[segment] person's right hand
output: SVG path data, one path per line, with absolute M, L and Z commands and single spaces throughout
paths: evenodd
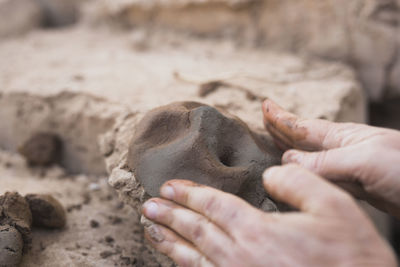
M 335 123 L 324 120 L 310 119 L 301 119 L 293 114 L 286 111 L 270 100 L 266 100 L 263 104 L 264 120 L 267 129 L 273 137 L 278 146 L 287 151 L 283 155 L 282 164 L 296 163 L 339 185 L 350 192 L 356 197 L 367 201 L 378 208 L 400 218 L 400 132 L 393 130 L 386 129 L 351 123 Z

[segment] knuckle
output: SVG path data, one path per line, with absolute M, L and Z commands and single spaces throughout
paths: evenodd
M 205 200 L 204 205 L 204 212 L 207 216 L 213 214 L 218 213 L 220 210 L 221 205 L 220 201 L 221 201 L 220 199 L 215 197 L 216 196 L 211 196 L 211 197 Z
M 317 172 L 318 172 L 324 169 L 328 158 L 328 154 L 329 152 L 324 150 L 315 155 L 316 156 L 311 158 L 311 162 L 309 163 L 312 170 L 314 170 Z
M 194 242 L 195 243 L 200 243 L 204 240 L 205 232 L 205 225 L 208 224 L 207 220 L 205 219 L 199 219 L 196 224 L 193 228 L 190 234 L 191 238 Z
M 208 234 L 211 227 L 211 223 L 208 219 L 202 218 L 200 218 L 192 228 L 188 234 L 191 241 L 197 246 L 201 248 L 209 246 L 208 245 L 210 240 L 208 239 L 210 238 Z
M 350 196 L 347 193 L 339 191 L 337 192 L 338 193 L 325 195 L 320 201 L 320 203 L 328 209 L 336 212 L 340 213 L 343 211 L 348 211 L 350 205 L 351 206 L 353 202 L 353 201 Z

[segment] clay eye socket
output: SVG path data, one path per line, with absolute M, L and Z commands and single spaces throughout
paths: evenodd
M 235 166 L 234 161 L 234 153 L 233 149 L 229 148 L 225 148 L 219 156 L 218 159 L 219 157 L 220 162 L 224 165 L 228 167 L 233 167 Z

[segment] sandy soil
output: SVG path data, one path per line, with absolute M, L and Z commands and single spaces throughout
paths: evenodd
M 114 190 L 109 187 L 106 177 L 102 177 L 79 175 L 67 175 L 60 167 L 54 167 L 47 169 L 32 169 L 27 167 L 24 160 L 18 155 L 0 151 L 0 195 L 7 191 L 17 191 L 22 194 L 35 193 L 50 193 L 59 200 L 67 210 L 67 226 L 61 230 L 53 230 L 33 228 L 31 249 L 23 257 L 22 266 L 135 266 L 159 266 L 152 253 L 144 243 L 142 228 L 139 223 L 138 214 L 131 208 L 120 202 Z

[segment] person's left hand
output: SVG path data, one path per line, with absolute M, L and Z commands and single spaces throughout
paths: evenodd
M 371 223 L 350 196 L 340 189 L 314 174 L 296 165 L 285 166 L 270 168 L 264 175 L 264 186 L 273 198 L 285 202 L 299 209 L 299 212 L 281 213 L 265 213 L 251 206 L 239 198 L 212 188 L 199 185 L 189 181 L 175 180 L 167 182 L 161 189 L 161 198 L 155 198 L 146 202 L 143 207 L 143 214 L 155 224 L 145 226 L 145 235 L 154 247 L 171 258 L 180 266 L 343 266 L 397 266 L 393 252 L 378 234 Z

